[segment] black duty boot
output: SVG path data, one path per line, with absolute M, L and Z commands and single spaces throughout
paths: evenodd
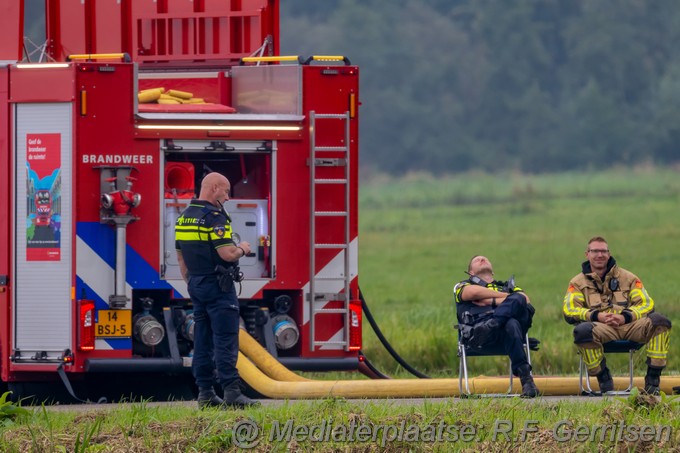
M 204 388 L 206 387 L 201 387 L 197 398 L 198 404 L 199 409 L 203 409 L 207 407 L 222 407 L 224 402 L 221 398 L 218 397 L 212 387 Z
M 480 347 L 487 343 L 492 336 L 499 328 L 499 324 L 497 320 L 493 318 L 488 319 L 474 325 L 472 329 L 471 336 L 467 344 L 472 347 Z
M 600 388 L 600 392 L 603 394 L 614 390 L 614 384 L 612 376 L 609 370 L 606 365 L 606 359 L 603 359 L 600 365 L 601 369 L 600 371 L 596 376 Z
M 660 378 L 663 367 L 658 367 L 648 366 L 647 373 L 645 377 L 645 383 L 644 392 L 649 395 L 659 395 L 660 391 Z
M 223 386 L 224 392 L 223 398 L 225 406 L 231 406 L 237 408 L 243 408 L 253 406 L 259 406 L 260 402 L 254 401 L 242 394 L 240 387 L 240 381 L 237 379 Z
M 526 365 L 522 365 L 518 370 L 518 375 L 520 379 L 522 386 L 522 391 L 521 398 L 533 398 L 539 396 L 539 391 L 535 383 L 531 374 L 531 368 L 528 364 Z

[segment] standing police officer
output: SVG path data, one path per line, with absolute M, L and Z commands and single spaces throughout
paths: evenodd
M 239 385 L 240 381 L 236 364 L 238 356 L 239 316 L 239 304 L 233 282 L 234 272 L 239 259 L 250 252 L 250 244 L 244 241 L 236 245 L 232 239 L 231 220 L 221 205 L 229 199 L 230 183 L 226 177 L 214 172 L 205 176 L 202 182 L 199 198 L 192 201 L 176 222 L 175 237 L 178 261 L 182 275 L 188 286 L 188 291 L 194 307 L 194 352 L 192 366 L 199 392 L 198 403 L 199 408 L 212 407 L 243 407 L 260 404 L 242 395 Z M 224 390 L 223 400 L 217 396 L 213 388 L 213 373 L 214 369 Z

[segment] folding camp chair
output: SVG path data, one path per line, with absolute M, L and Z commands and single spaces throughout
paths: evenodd
M 629 386 L 624 390 L 606 392 L 606 395 L 628 395 L 633 388 L 634 370 L 634 353 L 640 349 L 644 344 L 626 340 L 615 340 L 603 344 L 605 354 L 618 353 L 629 353 Z M 594 395 L 600 393 L 592 390 L 589 377 L 587 373 L 587 369 L 582 354 L 579 353 L 579 393 L 582 395 Z
M 461 325 L 456 325 L 455 327 L 458 331 L 458 342 L 457 355 L 459 358 L 459 390 L 461 397 L 473 396 L 469 386 L 468 365 L 468 358 L 472 357 L 489 356 L 507 356 L 503 345 L 499 342 L 484 346 L 480 348 L 467 345 L 463 340 L 461 334 Z M 512 370 L 510 359 L 508 357 L 509 367 L 509 385 L 506 393 L 483 394 L 479 396 L 511 397 L 520 395 L 512 393 L 514 376 Z M 523 343 L 528 362 L 531 364 L 530 350 L 538 350 L 539 341 L 533 338 L 530 339 L 527 334 Z

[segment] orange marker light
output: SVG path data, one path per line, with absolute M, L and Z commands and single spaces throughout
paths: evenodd
M 83 89 L 80 93 L 80 115 L 82 116 L 86 116 L 87 114 L 87 92 Z

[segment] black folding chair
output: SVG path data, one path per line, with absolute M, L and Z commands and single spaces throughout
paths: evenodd
M 629 386 L 624 390 L 606 392 L 605 395 L 628 395 L 633 388 L 634 370 L 634 353 L 644 346 L 644 344 L 626 340 L 615 340 L 603 344 L 604 354 L 619 353 L 629 353 Z M 592 390 L 589 377 L 587 373 L 587 368 L 582 356 L 579 352 L 579 391 L 581 395 L 594 395 L 600 393 Z
M 474 395 L 470 390 L 469 384 L 468 365 L 468 358 L 472 357 L 493 356 L 507 356 L 502 343 L 497 342 L 481 347 L 472 347 L 466 344 L 461 335 L 461 325 L 454 325 L 458 333 L 458 340 L 457 355 L 459 358 L 459 390 L 461 397 L 466 397 Z M 520 396 L 512 393 L 514 376 L 513 375 L 511 363 L 508 356 L 509 370 L 509 385 L 506 393 L 483 394 L 479 396 L 496 397 L 507 397 Z M 536 351 L 540 342 L 534 338 L 529 338 L 527 334 L 523 343 L 528 362 L 531 364 L 531 356 L 530 351 Z

